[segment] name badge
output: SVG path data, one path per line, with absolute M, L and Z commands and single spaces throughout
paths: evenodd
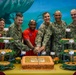
M 69 43 L 74 43 L 74 41 L 75 40 L 71 39 L 70 38 Z
M 66 32 L 70 32 L 71 31 L 69 27 L 68 29 L 67 27 Z
M 55 52 L 50 52 L 50 55 L 55 55 Z
M 9 40 L 4 40 L 4 43 L 9 43 Z
M 7 52 L 3 51 L 0 53 L 4 55 L 4 54 Z
M 74 51 L 72 50 L 68 52 L 70 53 L 68 54 L 73 55 L 74 53 Z

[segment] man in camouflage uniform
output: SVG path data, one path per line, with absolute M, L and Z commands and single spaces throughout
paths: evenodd
M 34 52 L 37 51 L 35 52 L 39 51 L 39 52 L 43 50 L 43 47 L 41 47 L 42 45 L 43 40 L 47 29 L 49 25 L 50 27 L 52 24 L 50 21 L 50 14 L 48 12 L 44 12 L 46 13 L 43 13 L 43 16 L 44 22 L 43 22 L 38 30 L 38 32 L 35 43 L 36 43 L 36 49 L 35 47 Z M 49 55 L 50 47 L 50 41 L 48 41 L 46 47 L 46 55 Z
M 11 44 L 7 47 L 15 51 L 16 52 L 15 56 L 19 56 L 21 52 L 21 51 L 25 51 L 29 50 L 26 45 L 25 46 L 22 42 L 22 34 L 21 25 L 23 21 L 23 15 L 21 13 L 17 13 L 15 18 L 15 22 L 14 23 L 10 25 L 9 30 L 7 34 L 7 37 L 11 37 L 15 40 L 14 41 L 9 43 Z
M 71 21 L 73 22 L 69 24 L 71 25 L 68 25 L 68 29 L 69 28 L 71 33 L 70 34 L 69 36 L 72 38 L 76 39 L 76 9 L 72 9 L 71 12 L 71 16 L 73 21 Z M 72 46 L 74 47 L 71 48 L 76 49 L 76 43 L 75 42 Z
M 60 42 L 60 40 L 66 36 L 66 30 L 65 32 L 66 27 L 66 23 L 65 22 L 61 20 L 61 12 L 60 11 L 56 11 L 54 15 L 55 19 L 55 21 L 52 26 L 49 26 L 45 34 L 42 45 L 44 48 L 45 51 L 45 48 L 49 39 L 50 39 L 50 35 L 52 37 L 51 41 L 52 39 L 52 42 L 51 49 L 52 47 L 51 51 L 55 51 L 57 56 L 59 56 L 59 52 L 61 52 L 62 48 L 62 46 Z

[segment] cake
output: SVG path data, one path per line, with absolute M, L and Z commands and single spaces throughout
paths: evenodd
M 22 68 L 25 69 L 54 69 L 54 63 L 51 57 L 49 56 L 23 56 L 21 62 Z

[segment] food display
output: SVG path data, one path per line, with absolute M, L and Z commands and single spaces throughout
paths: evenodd
M 12 55 L 14 52 L 10 49 L 1 49 L 0 52 L 0 70 L 11 69 L 15 66 L 9 61 L 9 60 Z M 6 58 L 7 60 L 5 60 Z M 8 59 L 7 58 L 8 56 Z
M 11 63 L 7 61 L 0 61 L 0 71 L 3 71 L 7 69 L 13 69 L 14 67 L 15 66 Z
M 10 64 L 10 62 L 6 61 L 2 61 L 1 60 L 0 65 L 2 65 L 6 66 Z
M 14 40 L 12 37 L 0 37 L 0 42 L 4 43 L 8 43 Z
M 22 61 L 21 59 L 21 64 L 23 69 L 54 69 L 54 63 L 51 57 L 49 56 L 23 56 Z
M 10 37 L 0 37 L 0 39 L 6 39 L 4 40 L 8 39 L 6 40 L 12 40 L 14 38 Z
M 0 49 L 0 53 L 3 52 L 8 53 L 13 51 L 10 49 Z
M 76 62 L 65 62 L 62 66 L 62 68 L 72 70 L 76 70 Z
M 4 43 L 4 48 L 1 47 L 0 52 L 0 70 L 12 69 L 14 66 L 11 62 L 15 53 L 14 50 L 8 49 L 6 48 L 6 44 L 10 44 L 10 42 L 14 40 L 12 37 L 0 37 L 0 43 Z M 1 46 L 2 46 L 2 45 L 1 44 Z
M 74 45 L 76 45 L 76 40 L 73 38 L 63 38 L 59 41 L 62 43 L 62 52 L 60 53 L 62 57 L 61 61 L 62 60 L 63 61 L 62 68 L 65 69 L 72 70 L 76 70 L 76 51 Z
M 11 53 L 13 51 L 10 49 L 0 49 L 0 61 L 4 61 L 5 56 L 7 53 Z

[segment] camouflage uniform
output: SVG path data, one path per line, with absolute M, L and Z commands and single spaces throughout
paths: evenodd
M 50 28 L 49 26 L 44 37 L 43 45 L 45 45 L 46 46 L 48 41 L 51 35 L 51 38 L 52 36 L 51 43 L 52 43 L 51 46 L 51 50 L 55 51 L 57 54 L 57 56 L 62 49 L 62 46 L 60 42 L 60 39 L 65 37 L 66 35 L 66 30 L 65 32 L 66 26 L 66 24 L 63 20 L 62 23 L 60 25 L 55 22 L 53 24 Z
M 71 32 L 69 36 L 72 38 L 76 39 L 76 24 L 75 24 L 72 22 L 71 24 L 67 26 L 68 29 L 69 27 Z M 72 46 L 73 49 L 76 49 L 76 43 L 73 43 Z
M 19 56 L 22 49 L 22 51 L 25 50 L 23 51 L 28 50 L 29 50 L 27 46 L 22 43 L 22 33 L 21 26 L 19 29 L 15 23 L 13 23 L 9 28 L 9 30 L 7 34 L 7 37 L 13 37 L 14 41 L 10 43 L 11 44 L 7 47 L 15 51 L 16 53 L 15 57 L 16 56 Z
M 49 25 L 47 25 L 43 22 L 38 30 L 38 32 L 35 42 L 37 47 L 38 46 L 42 46 L 42 44 L 46 31 L 48 28 L 48 27 L 52 25 L 51 21 Z M 50 43 L 52 42 L 48 41 L 46 47 L 46 48 L 47 53 L 48 51 L 47 56 L 50 50 Z
M 75 39 L 76 39 L 76 25 L 74 23 L 73 25 L 73 21 L 71 24 L 66 27 L 70 28 L 71 32 L 71 35 L 68 36 L 70 36 Z

